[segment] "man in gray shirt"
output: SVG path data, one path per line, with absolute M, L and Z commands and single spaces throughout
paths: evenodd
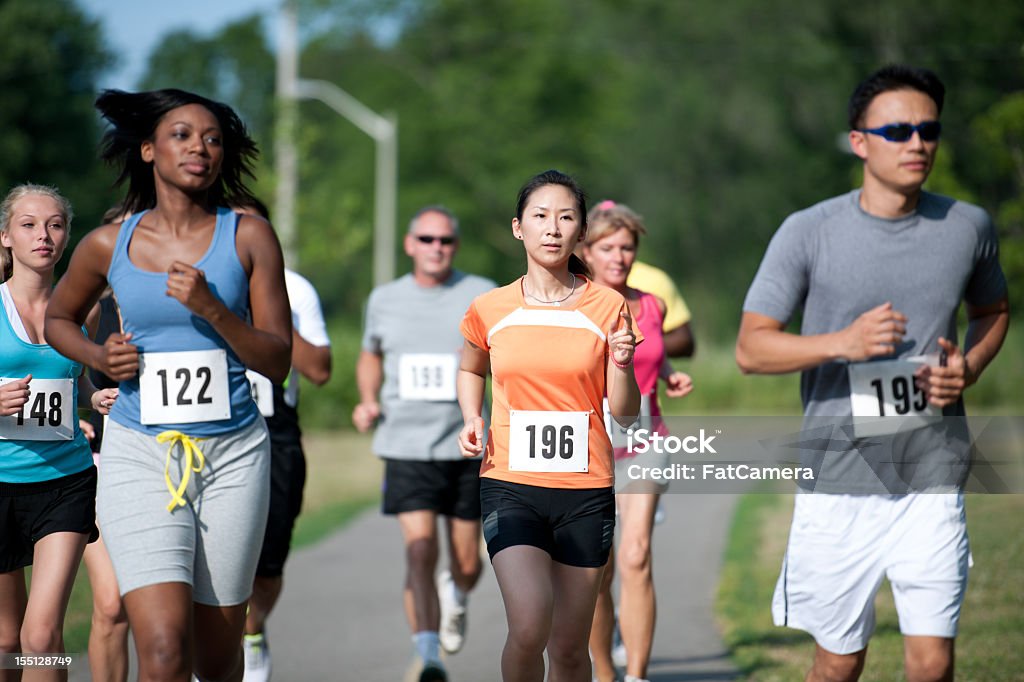
M 814 494 L 798 493 L 787 552 L 773 602 L 774 623 L 807 630 L 818 643 L 813 665 L 806 678 L 810 682 L 859 679 L 874 624 L 873 598 L 884 576 L 891 582 L 905 644 L 907 680 L 952 680 L 955 636 L 970 563 L 962 492 L 923 494 L 910 491 L 943 486 L 915 485 L 902 470 L 894 478 L 909 485 L 896 491 L 879 466 L 898 458 L 909 442 L 925 443 L 930 457 L 952 466 L 963 453 L 964 434 L 944 435 L 934 424 L 964 414 L 962 392 L 975 381 L 999 350 L 1009 325 L 1007 287 L 999 262 L 995 230 L 988 215 L 978 207 L 923 191 L 938 146 L 944 87 L 932 71 L 892 65 L 877 71 L 856 87 L 849 104 L 850 146 L 863 163 L 863 187 L 789 216 L 773 238 L 747 295 L 735 352 L 743 373 L 802 372 L 801 393 L 808 424 L 838 426 L 821 440 Z M 969 322 L 962 349 L 957 344 L 956 313 L 963 299 Z M 796 311 L 803 311 L 800 334 L 784 331 Z M 886 419 L 895 414 L 898 433 L 885 434 Z
M 361 402 L 354 408 L 352 420 L 362 433 L 376 427 L 373 443 L 374 452 L 385 461 L 383 513 L 397 516 L 404 541 L 407 569 L 403 600 L 417 656 L 422 661 L 419 682 L 446 681 L 439 648 L 453 654 L 461 648 L 465 632 L 466 596 L 478 580 L 482 566 L 479 552 L 480 526 L 479 459 L 462 459 L 456 439 L 464 421 L 456 399 L 455 384 L 462 341 L 459 324 L 473 299 L 496 285 L 490 280 L 456 271 L 451 267 L 459 244 L 458 224 L 454 215 L 439 205 L 422 208 L 412 219 L 403 245 L 413 264 L 413 272 L 373 290 L 367 303 L 364 336 L 356 373 Z M 449 539 L 449 567 L 434 581 L 439 552 L 437 515 L 446 516 Z

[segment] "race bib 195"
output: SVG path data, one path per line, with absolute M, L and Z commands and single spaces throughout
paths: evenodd
M 589 464 L 589 412 L 533 411 L 510 410 L 509 471 L 540 472 L 587 472 Z
M 140 357 L 140 376 L 139 380 L 141 409 L 140 420 L 142 424 L 170 424 L 203 422 L 230 419 L 230 398 L 226 352 L 222 349 L 202 351 L 143 353 Z
M 74 436 L 74 425 L 77 418 L 76 407 L 73 403 L 73 380 L 69 378 L 59 379 L 43 379 L 33 378 L 29 384 L 29 397 L 26 403 L 18 413 L 0 418 L 0 439 L 9 440 L 54 441 L 71 440 Z M 19 379 L 9 377 L 0 377 L 0 385 Z
M 928 363 L 929 359 L 923 356 L 915 356 L 908 359 L 849 364 L 848 371 L 855 438 L 886 435 L 922 427 L 941 418 L 941 411 L 929 404 L 926 392 L 915 385 L 914 374 L 918 367 Z

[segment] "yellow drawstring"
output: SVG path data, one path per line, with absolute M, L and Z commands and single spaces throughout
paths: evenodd
M 172 512 L 177 506 L 185 506 L 186 502 L 183 496 L 193 471 L 198 473 L 203 469 L 205 461 L 203 453 L 199 447 L 198 442 L 205 439 L 192 437 L 175 430 L 168 430 L 158 434 L 156 438 L 158 443 L 170 443 L 167 452 L 165 467 L 165 482 L 172 497 L 171 501 L 167 506 L 167 511 Z M 180 443 L 184 454 L 184 463 L 182 480 L 176 490 L 169 474 L 172 452 L 176 443 Z

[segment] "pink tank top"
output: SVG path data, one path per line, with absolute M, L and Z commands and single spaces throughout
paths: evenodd
M 640 291 L 640 303 L 641 311 L 636 321 L 638 327 L 644 336 L 644 341 L 637 347 L 634 357 L 634 371 L 641 395 L 652 395 L 652 410 L 657 408 L 657 384 L 660 370 L 665 357 L 665 349 L 662 331 L 663 318 L 658 306 L 657 298 L 651 294 Z
M 640 292 L 640 312 L 635 321 L 637 326 L 644 336 L 644 340 L 636 349 L 633 360 L 635 376 L 641 395 L 649 398 L 652 421 L 651 427 L 654 432 L 664 436 L 669 434 L 662 418 L 658 401 L 657 389 L 660 369 L 665 357 L 665 350 L 662 327 L 663 319 L 656 297 L 650 293 Z M 614 447 L 615 460 L 625 459 L 631 456 L 624 447 Z

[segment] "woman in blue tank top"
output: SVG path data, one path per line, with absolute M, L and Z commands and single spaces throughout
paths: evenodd
M 270 223 L 260 218 L 238 215 L 223 207 L 252 198 L 244 182 L 257 151 L 238 116 L 227 106 L 178 89 L 133 93 L 107 90 L 95 103 L 111 126 L 104 139 L 103 159 L 120 167 L 119 183 L 127 182 L 125 222 L 98 227 L 81 241 L 47 311 L 46 336 L 57 349 L 119 381 L 120 395 L 104 436 L 96 509 L 137 646 L 141 679 L 187 681 L 193 671 L 202 679 L 241 679 L 241 632 L 267 516 L 269 484 L 269 440 L 245 378 L 246 366 L 280 383 L 289 371 L 291 332 L 281 250 Z M 99 346 L 74 332 L 109 282 L 119 303 L 124 328 Z
M 82 365 L 62 356 L 43 342 L 44 311 L 52 293 L 54 269 L 67 243 L 71 217 L 70 203 L 51 187 L 23 184 L 11 190 L 0 206 L 0 411 L 0 654 L 21 653 L 28 655 L 63 651 L 63 622 L 72 586 L 85 545 L 96 539 L 95 516 L 96 472 L 87 442 L 78 425 L 76 409 L 79 400 L 104 413 L 116 397 L 116 388 L 97 392 L 82 371 Z M 25 566 L 35 566 L 30 590 L 26 590 Z

